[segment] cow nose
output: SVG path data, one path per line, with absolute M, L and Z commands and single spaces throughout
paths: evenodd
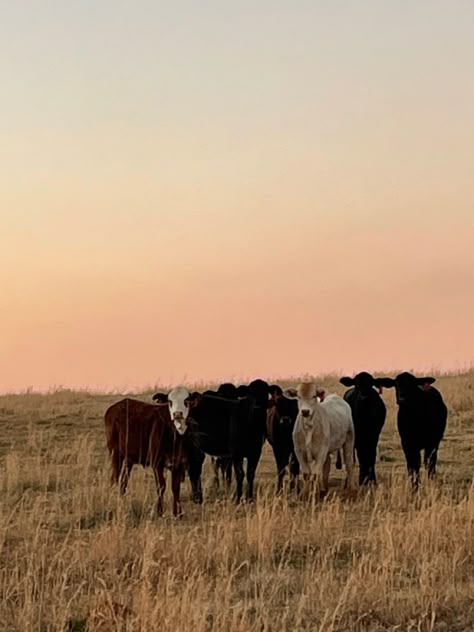
M 302 416 L 306 418 L 309 417 L 310 413 L 309 409 L 302 409 L 301 412 Z
M 183 413 L 180 411 L 178 411 L 174 413 L 174 419 L 177 420 L 182 420 L 183 418 Z

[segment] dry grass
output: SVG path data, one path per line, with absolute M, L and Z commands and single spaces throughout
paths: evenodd
M 395 424 L 393 392 L 385 393 L 390 415 L 380 443 L 379 488 L 374 492 L 361 492 L 356 499 L 344 498 L 340 478 L 332 478 L 332 494 L 316 507 L 289 499 L 274 499 L 275 467 L 268 445 L 258 471 L 258 501 L 252 506 L 235 507 L 225 494 L 207 490 L 207 501 L 201 508 L 190 503 L 188 482 L 183 490 L 185 516 L 180 520 L 154 517 L 155 492 L 151 473 L 136 469 L 127 496 L 122 500 L 109 486 L 109 467 L 103 432 L 103 411 L 120 397 L 62 391 L 46 395 L 29 394 L 0 397 L 0 556 L 0 630 L 72 630 L 249 631 L 317 630 L 328 631 L 436 630 L 457 631 L 474 629 L 474 489 L 472 483 L 474 447 L 474 373 L 440 377 L 438 383 L 450 408 L 447 434 L 440 452 L 440 479 L 434 484 L 425 483 L 416 500 L 409 493 Z M 342 392 L 332 377 L 321 381 L 331 390 Z

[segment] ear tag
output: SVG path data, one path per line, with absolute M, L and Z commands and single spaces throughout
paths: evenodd
M 383 388 L 384 387 L 380 386 L 378 388 L 379 395 L 382 395 L 383 393 Z

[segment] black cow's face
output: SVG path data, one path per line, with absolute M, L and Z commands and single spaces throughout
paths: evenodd
M 274 405 L 277 415 L 278 420 L 278 424 L 283 428 L 291 428 L 294 424 L 296 420 L 298 413 L 298 406 L 296 401 L 283 396 L 281 396 L 274 400 Z
M 371 395 L 374 387 L 378 387 L 380 390 L 383 385 L 383 379 L 375 378 L 369 373 L 364 371 L 357 374 L 354 378 L 344 377 L 340 379 L 340 383 L 341 383 L 348 387 L 355 387 L 360 398 L 363 399 Z
M 265 406 L 268 399 L 269 391 L 269 387 L 268 383 L 260 379 L 256 379 L 251 382 L 248 386 L 248 394 L 252 397 L 254 397 L 258 405 L 262 405 Z
M 246 398 L 249 394 L 249 389 L 247 385 L 241 385 L 237 387 L 236 391 L 236 395 L 238 399 Z
M 348 377 L 344 377 L 339 380 L 341 384 L 347 387 L 355 387 L 359 398 L 364 398 L 370 395 L 372 390 L 375 383 L 374 379 L 372 375 L 366 372 L 360 372 L 353 378 Z
M 398 405 L 402 405 L 420 394 L 420 390 L 429 386 L 437 380 L 432 377 L 424 377 L 418 378 L 407 371 L 396 376 L 394 380 L 390 378 L 380 378 L 384 386 L 391 387 L 395 387 L 396 391 L 396 400 Z

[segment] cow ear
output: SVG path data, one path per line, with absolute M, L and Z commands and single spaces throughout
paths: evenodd
M 384 377 L 382 378 L 375 378 L 374 382 L 379 388 L 383 387 L 387 388 L 391 388 L 395 386 L 395 380 L 391 378 Z
M 432 385 L 436 380 L 436 378 L 430 377 L 424 377 L 420 378 L 417 378 L 417 383 L 420 385 L 426 386 L 427 385 Z
M 417 384 L 418 384 L 423 387 L 424 390 L 427 391 L 432 387 L 430 386 L 436 382 L 436 378 L 432 377 L 417 377 L 416 380 Z
M 290 399 L 297 399 L 297 390 L 294 388 L 285 388 L 287 389 L 283 389 L 283 392 L 284 396 Z
M 342 384 L 347 387 L 349 387 L 354 386 L 355 382 L 353 378 L 349 377 L 343 377 L 338 381 Z
M 153 401 L 156 401 L 161 404 L 169 402 L 168 401 L 168 395 L 164 393 L 159 392 L 159 393 L 154 394 L 152 398 Z
M 383 382 L 384 378 L 373 378 L 373 386 L 377 388 L 378 390 L 379 395 L 381 395 L 383 394 L 383 390 L 384 384 Z
M 194 392 L 189 394 L 188 400 L 189 408 L 195 408 L 200 402 L 202 398 L 203 397 L 201 393 L 197 392 Z
M 326 392 L 324 388 L 317 388 L 316 394 L 320 401 L 321 402 L 323 402 L 325 400 L 326 396 Z

